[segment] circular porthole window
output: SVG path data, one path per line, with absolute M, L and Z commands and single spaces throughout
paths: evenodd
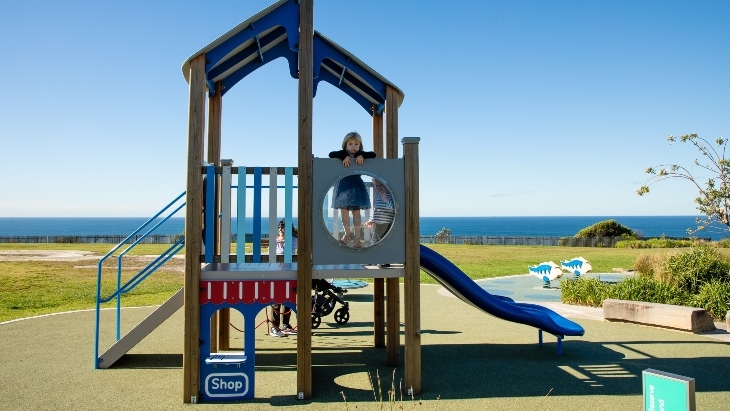
M 353 172 L 335 180 L 329 187 L 324 196 L 320 221 L 330 234 L 330 238 L 341 246 L 356 250 L 361 250 L 376 246 L 387 238 L 397 220 L 397 207 L 392 190 L 384 179 L 368 172 Z

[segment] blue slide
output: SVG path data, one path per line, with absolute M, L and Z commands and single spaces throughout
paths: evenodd
M 580 336 L 584 335 L 584 329 L 578 324 L 564 317 L 545 307 L 539 305 L 526 303 L 518 303 L 507 297 L 492 295 L 478 285 L 450 261 L 431 249 L 420 245 L 420 267 L 433 277 L 447 289 L 464 301 L 489 314 L 505 320 L 535 327 L 559 337 L 570 336 Z

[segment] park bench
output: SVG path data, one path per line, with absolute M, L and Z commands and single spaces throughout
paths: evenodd
M 608 321 L 623 321 L 676 329 L 697 333 L 708 332 L 716 330 L 713 318 L 709 315 L 705 309 L 690 307 L 634 301 L 611 299 L 606 299 L 603 303 L 604 318 Z

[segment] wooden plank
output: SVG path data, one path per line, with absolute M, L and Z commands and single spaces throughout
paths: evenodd
M 219 213 L 220 217 L 218 220 L 220 225 L 219 234 L 220 232 L 219 246 L 220 250 L 217 254 L 221 256 L 221 262 L 228 262 L 231 250 L 231 224 L 232 220 L 231 211 L 231 185 L 232 183 L 231 166 L 233 162 L 230 160 L 223 160 L 223 171 L 221 175 L 220 193 L 219 197 L 220 201 Z
M 312 398 L 312 351 L 311 304 L 312 254 L 313 188 L 312 141 L 313 87 L 313 0 L 299 0 L 299 19 L 300 23 L 299 44 L 298 134 L 299 151 L 298 156 L 299 177 L 298 202 L 298 220 L 299 224 L 297 300 L 298 318 L 297 353 L 297 397 L 303 399 Z
M 384 158 L 383 126 L 383 118 L 382 114 L 377 114 L 377 105 L 373 104 L 372 131 L 372 138 L 373 150 L 376 154 L 378 158 Z
M 208 280 L 213 279 L 231 280 L 250 279 L 257 279 L 264 280 L 268 278 L 297 279 L 298 263 L 284 262 L 283 256 L 277 256 L 277 261 L 257 263 L 214 263 L 205 265 L 201 272 L 201 278 Z M 341 278 L 401 278 L 405 276 L 405 269 L 403 265 L 393 265 L 387 268 L 381 268 L 373 266 L 357 264 L 332 264 L 330 265 L 313 265 L 312 270 L 312 278 L 322 279 Z
M 231 230 L 231 181 L 232 177 L 231 172 L 233 160 L 221 160 L 222 169 L 221 180 L 220 184 L 221 188 L 219 196 L 219 210 L 221 217 L 219 221 L 219 251 L 221 262 L 230 262 Z M 230 308 L 223 308 L 215 312 L 211 321 L 211 343 L 210 341 L 211 352 L 216 351 L 225 351 L 230 349 Z
M 215 93 L 210 93 L 208 99 L 208 131 L 207 154 L 207 162 L 216 166 L 220 164 L 221 148 L 222 100 L 221 91 L 221 81 L 215 83 Z M 222 335 L 223 329 L 228 330 L 228 322 L 225 322 L 225 327 L 221 328 L 221 335 L 219 335 L 220 311 L 217 311 L 213 316 L 211 324 L 211 350 L 212 352 L 218 348 L 227 349 L 227 348 L 218 347 L 218 341 L 226 338 Z M 215 230 L 215 246 L 214 255 L 227 255 L 229 252 L 221 252 L 226 248 L 220 243 L 223 237 L 222 230 L 224 226 L 220 219 L 216 219 Z M 221 191 L 218 191 L 215 205 L 218 215 L 222 214 L 221 206 L 223 201 L 221 195 Z M 216 185 L 221 185 L 220 177 L 218 177 Z M 228 314 L 228 308 L 224 309 Z
M 208 98 L 208 114 L 208 133 L 207 156 L 207 162 L 217 166 L 221 159 L 221 136 L 222 110 L 221 83 L 219 80 L 215 85 L 215 93 Z
M 385 283 L 383 278 L 376 278 L 373 282 L 374 288 L 373 292 L 374 318 L 374 346 L 380 348 L 385 347 L 385 314 L 384 306 Z
M 183 361 L 183 403 L 196 402 L 199 395 L 199 372 L 200 310 L 199 303 L 200 257 L 202 249 L 202 180 L 199 169 L 203 164 L 203 144 L 205 125 L 206 84 L 205 79 L 205 55 L 201 54 L 191 60 L 190 69 L 188 129 L 186 203 L 185 237 L 186 241 L 185 253 L 184 302 L 184 338 Z
M 294 250 L 293 245 L 293 174 L 293 167 L 287 167 L 285 171 L 285 207 L 284 216 L 285 220 L 284 235 L 285 239 L 284 252 L 284 262 L 292 262 Z
M 278 172 L 273 170 L 269 175 L 269 200 L 268 223 L 268 231 L 269 239 L 268 254 L 270 259 L 276 259 L 276 245 L 275 240 L 278 234 L 277 208 L 278 198 Z
M 373 302 L 373 334 L 375 347 L 385 347 L 385 313 L 384 298 L 385 288 L 383 279 L 374 279 Z M 379 158 L 384 158 L 383 125 L 383 115 L 377 113 L 377 105 L 373 104 L 372 135 L 373 133 L 373 150 Z
M 390 278 L 386 280 L 386 292 L 387 298 L 386 311 L 386 364 L 390 367 L 400 366 L 400 298 L 399 279 L 395 278 Z
M 398 279 L 388 279 L 386 282 L 387 293 L 386 314 L 387 319 L 386 326 L 386 353 L 388 366 L 395 366 L 399 365 L 400 343 L 400 306 L 399 283 Z M 398 158 L 398 96 L 397 92 L 393 87 L 388 85 L 386 91 L 386 106 L 385 110 L 386 116 L 385 122 L 386 140 L 385 148 L 386 152 L 386 158 Z
M 403 139 L 405 167 L 405 202 L 406 254 L 404 288 L 405 341 L 405 374 L 406 390 L 412 390 L 411 394 L 417 394 L 421 392 L 421 328 L 420 305 L 420 257 L 419 194 L 419 165 L 418 146 L 419 138 L 412 137 Z
M 398 138 L 398 103 L 399 99 L 397 90 L 389 84 L 386 89 L 386 106 L 385 110 L 386 118 L 386 140 L 385 144 L 386 158 L 398 158 L 398 147 L 399 143 Z
M 246 167 L 239 167 L 234 169 L 239 171 L 238 177 L 237 200 L 237 245 L 236 249 L 237 261 L 244 261 L 246 253 L 245 252 L 246 224 L 246 187 L 247 183 L 246 174 Z

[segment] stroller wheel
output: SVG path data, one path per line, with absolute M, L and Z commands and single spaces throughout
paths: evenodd
M 349 320 L 350 316 L 349 314 L 349 310 L 348 310 L 343 307 L 335 311 L 334 316 L 335 321 L 339 324 L 346 324 Z
M 318 328 L 321 323 L 321 318 L 318 314 L 314 313 L 312 315 L 312 328 Z

